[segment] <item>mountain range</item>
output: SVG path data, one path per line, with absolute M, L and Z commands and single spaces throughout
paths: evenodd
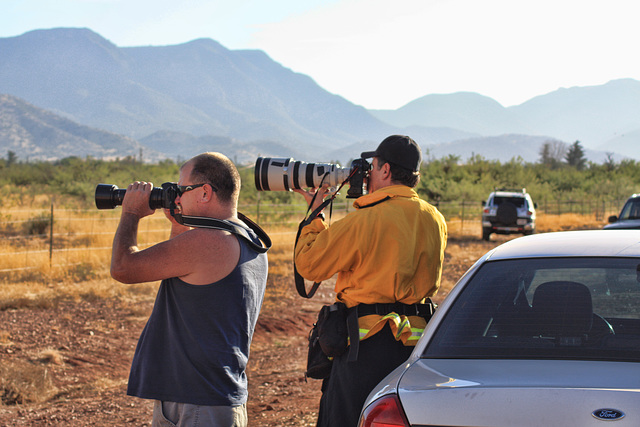
M 119 47 L 89 29 L 60 28 L 32 31 L 19 36 L 0 39 L 0 146 L 0 150 L 13 150 L 20 158 L 53 159 L 71 155 L 110 158 L 144 154 L 145 161 L 155 161 L 164 157 L 185 159 L 202 151 L 221 151 L 242 164 L 255 160 L 256 156 L 289 157 L 309 161 L 346 161 L 374 148 L 385 136 L 395 133 L 409 134 L 419 142 L 428 156 L 458 155 L 463 161 L 473 154 L 504 161 L 517 156 L 534 162 L 544 141 L 559 140 L 569 144 L 580 139 L 590 161 L 602 162 L 609 155 L 640 159 L 640 81 L 629 79 L 615 80 L 600 86 L 561 89 L 507 109 L 491 98 L 476 93 L 432 94 L 415 100 L 396 110 L 367 110 L 321 88 L 311 77 L 291 71 L 259 50 L 229 50 L 212 39 L 200 39 L 174 46 Z

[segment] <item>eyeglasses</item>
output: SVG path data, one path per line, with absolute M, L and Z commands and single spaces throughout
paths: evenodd
M 199 183 L 201 184 L 181 185 L 176 185 L 176 188 L 180 196 L 187 192 L 203 186 L 207 184 L 208 183 Z M 213 185 L 209 184 L 212 188 L 213 191 L 217 191 L 217 190 Z

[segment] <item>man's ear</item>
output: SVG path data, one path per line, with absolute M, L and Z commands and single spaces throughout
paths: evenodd
M 214 192 L 212 188 L 209 184 L 205 184 L 203 187 L 203 191 L 202 200 L 203 202 L 207 202 L 211 200 L 214 196 Z
M 382 175 L 383 179 L 385 179 L 391 176 L 390 169 L 390 164 L 388 163 L 384 163 L 381 168 Z

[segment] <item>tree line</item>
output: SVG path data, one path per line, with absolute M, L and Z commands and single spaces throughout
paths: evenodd
M 416 189 L 422 197 L 434 203 L 452 201 L 483 201 L 491 191 L 498 188 L 519 189 L 526 188 L 535 200 L 582 200 L 587 201 L 622 200 L 634 193 L 640 192 L 640 162 L 630 159 L 615 162 L 610 156 L 602 165 L 586 161 L 580 141 L 569 146 L 558 146 L 556 142 L 544 143 L 540 151 L 540 156 L 534 163 L 518 157 L 506 162 L 486 159 L 479 155 L 463 160 L 460 156 L 450 155 L 437 159 L 425 157 L 420 171 L 421 179 Z M 0 158 L 0 195 L 4 201 L 12 200 L 19 204 L 29 200 L 35 200 L 36 195 L 49 195 L 61 206 L 89 207 L 93 204 L 95 188 L 98 183 L 108 183 L 123 187 L 136 180 L 151 181 L 158 187 L 164 182 L 177 180 L 180 163 L 170 160 L 152 164 L 142 162 L 133 156 L 110 161 L 92 158 L 71 157 L 53 161 L 22 161 L 9 151 L 6 158 Z M 258 192 L 254 186 L 253 165 L 238 165 L 242 180 L 241 204 L 261 202 L 274 204 L 300 202 L 296 194 L 285 192 Z
M 631 194 L 640 192 L 640 162 L 632 159 L 626 159 L 616 162 L 608 152 L 606 162 L 599 164 L 587 161 L 584 155 L 584 150 L 579 140 L 569 145 L 559 141 L 547 141 L 541 147 L 538 160 L 530 163 L 519 157 L 506 162 L 485 159 L 478 154 L 464 161 L 458 156 L 450 155 L 440 159 L 429 159 L 422 164 L 419 191 L 431 201 L 484 200 L 492 190 L 501 188 L 510 189 L 526 188 L 535 200 L 559 200 L 592 201 L 625 199 Z

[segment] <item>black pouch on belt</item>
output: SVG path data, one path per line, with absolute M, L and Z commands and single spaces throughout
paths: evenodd
M 331 305 L 324 305 L 320 311 L 318 318 L 318 333 L 319 343 L 324 353 L 330 357 L 336 357 L 342 355 L 347 350 L 348 344 L 347 319 L 347 308 L 345 303 L 337 302 Z
M 346 306 L 342 303 L 334 303 L 336 304 L 323 306 L 319 313 L 318 318 L 309 334 L 309 346 L 308 350 L 306 376 L 310 378 L 319 379 L 327 378 L 331 372 L 332 358 L 341 355 L 346 351 L 348 342 L 347 337 L 346 315 L 347 311 Z
M 307 359 L 307 365 L 305 375 L 310 378 L 317 379 L 324 379 L 328 377 L 331 371 L 332 365 L 332 360 L 325 355 L 320 346 L 318 336 L 318 327 L 316 322 L 311 330 L 309 334 L 309 343 Z

